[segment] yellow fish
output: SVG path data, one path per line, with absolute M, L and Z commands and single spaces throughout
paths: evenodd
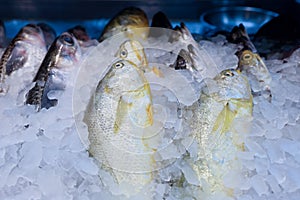
M 119 33 L 124 32 L 127 37 L 132 39 L 136 37 L 142 38 L 144 39 L 148 37 L 148 33 L 149 31 L 147 28 L 149 25 L 148 19 L 146 14 L 142 9 L 134 7 L 129 7 L 122 10 L 113 17 L 108 23 L 105 27 L 99 39 L 99 42 L 103 42 L 102 41 Z
M 143 71 L 130 61 L 120 60 L 113 64 L 108 72 L 105 76 L 99 83 L 93 96 L 92 96 L 85 115 L 84 120 L 88 127 L 90 144 L 89 149 L 89 153 L 99 162 L 99 166 L 109 171 L 114 178 L 117 184 L 129 185 L 132 191 L 128 191 L 124 194 L 129 197 L 134 193 L 138 192 L 147 184 L 153 180 L 153 175 L 152 173 L 155 169 L 154 154 L 156 150 L 147 142 L 147 138 L 151 133 L 151 127 L 153 123 L 153 116 L 152 99 L 149 85 L 144 75 Z
M 207 84 L 203 89 L 199 100 L 192 105 L 192 109 L 194 113 L 190 126 L 192 132 L 199 146 L 198 159 L 193 167 L 197 174 L 203 190 L 210 196 L 218 193 L 222 193 L 226 196 L 232 196 L 233 190 L 224 186 L 223 181 L 224 176 L 230 171 L 240 169 L 241 165 L 238 161 L 236 155 L 238 151 L 244 151 L 243 136 L 247 131 L 246 125 L 251 121 L 252 115 L 252 97 L 248 79 L 238 71 L 230 69 L 231 70 L 224 70 L 213 79 L 212 82 L 207 82 Z M 237 127 L 245 127 L 244 130 L 237 131 Z M 203 199 L 203 196 L 198 199 Z

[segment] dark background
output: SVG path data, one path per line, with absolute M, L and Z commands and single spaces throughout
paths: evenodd
M 152 17 L 153 14 L 160 10 L 165 12 L 171 19 L 198 20 L 201 14 L 207 10 L 218 7 L 225 6 L 252 6 L 274 11 L 280 14 L 285 13 L 289 14 L 300 20 L 300 0 L 218 0 L 156 0 L 152 0 L 142 1 L 138 0 L 128 1 L 116 1 L 94 0 L 53 0 L 49 1 L 43 0 L 12 0 L 8 1 L 0 1 L 0 17 L 2 20 L 19 19 L 24 19 L 28 20 L 35 19 L 58 20 L 79 20 L 103 18 L 110 18 L 116 14 L 120 10 L 128 6 L 137 6 L 146 11 L 148 17 Z

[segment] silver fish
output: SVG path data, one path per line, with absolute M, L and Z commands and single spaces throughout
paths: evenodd
M 238 151 L 244 151 L 244 134 L 248 131 L 245 125 L 251 121 L 252 115 L 252 97 L 249 83 L 246 77 L 235 70 L 224 70 L 203 88 L 202 93 L 199 100 L 192 105 L 191 109 L 194 113 L 190 126 L 192 133 L 199 145 L 198 160 L 192 165 L 197 174 L 199 179 L 203 187 L 203 180 L 205 180 L 208 191 L 205 191 L 210 195 L 220 193 L 230 196 L 232 195 L 232 189 L 225 187 L 223 183 L 224 176 L 230 171 L 239 170 L 241 166 L 236 156 Z M 245 128 L 239 132 L 234 128 L 238 125 Z
M 10 43 L 4 52 L 1 58 L 0 63 L 0 84 L 3 85 L 5 84 L 5 76 L 10 74 L 14 71 L 24 66 L 27 61 L 35 67 L 38 67 L 41 61 L 38 59 L 46 54 L 46 46 L 45 41 L 42 30 L 36 25 L 32 24 L 28 24 L 22 28 Z M 4 87 L 0 87 L 0 93 L 6 90 Z M 34 70 L 33 74 L 36 72 Z
M 119 33 L 124 32 L 128 37 L 132 39 L 136 36 L 140 36 L 141 38 L 145 38 L 149 35 L 145 28 L 149 26 L 149 24 L 147 16 L 143 10 L 139 8 L 133 7 L 129 7 L 122 10 L 113 17 L 108 23 L 105 27 L 99 39 L 99 43 L 106 39 L 110 37 Z M 137 29 L 139 28 L 144 28 L 142 29 Z
M 271 101 L 272 97 L 271 89 L 270 86 L 272 79 L 268 69 L 258 54 L 253 52 L 249 50 L 243 50 L 239 56 L 239 59 L 238 68 L 242 73 L 248 77 L 251 86 L 252 92 L 254 96 L 257 96 L 261 95 L 269 101 Z
M 181 69 L 184 64 L 188 69 L 195 77 L 200 78 L 207 77 L 212 78 L 216 75 L 215 72 L 217 67 L 214 61 L 210 56 L 205 49 L 201 48 L 201 47 L 194 39 L 191 33 L 184 23 L 181 23 L 180 26 L 176 26 L 174 29 L 174 34 L 171 36 L 170 41 L 171 43 L 175 42 L 179 42 L 182 44 L 183 48 L 179 51 L 177 59 L 171 67 Z
M 153 123 L 152 99 L 148 82 L 144 76 L 143 71 L 130 61 L 120 60 L 113 64 L 108 72 L 105 76 L 99 83 L 94 94 L 91 99 L 85 114 L 84 121 L 88 126 L 90 146 L 89 147 L 89 152 L 98 162 L 100 167 L 110 172 L 118 184 L 129 184 L 134 192 L 138 192 L 148 183 L 153 180 L 153 176 L 151 172 L 155 169 L 155 164 L 153 156 L 156 150 L 152 148 L 147 142 L 147 134 L 151 134 L 151 127 Z
M 45 23 L 38 23 L 37 26 L 39 26 L 41 29 L 44 35 L 45 40 L 47 48 L 48 49 L 51 45 L 57 36 L 56 31 L 49 25 Z
M 34 78 L 35 86 L 29 91 L 27 95 L 26 104 L 36 105 L 37 112 L 42 108 L 49 108 L 57 104 L 57 99 L 48 99 L 47 95 L 49 91 L 54 90 L 63 90 L 66 86 L 66 82 L 67 76 L 72 69 L 75 64 L 79 59 L 81 55 L 80 48 L 75 38 L 70 34 L 65 32 L 58 36 L 52 44 L 41 65 L 38 72 Z

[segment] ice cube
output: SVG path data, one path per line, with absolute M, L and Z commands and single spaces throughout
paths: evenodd
M 188 183 L 195 185 L 199 185 L 200 183 L 198 177 L 196 173 L 189 164 L 190 163 L 188 163 L 184 161 L 180 161 L 178 166 L 181 170 L 183 172 L 184 176 Z
M 31 142 L 28 142 L 23 144 L 21 149 L 20 151 L 21 159 L 18 165 L 25 170 L 33 168 L 39 166 L 40 163 L 42 159 L 42 152 L 43 154 L 42 147 L 40 141 L 35 141 Z
M 251 177 L 250 181 L 253 188 L 257 193 L 259 196 L 266 195 L 269 193 L 268 188 L 269 190 L 268 186 L 265 181 L 263 176 L 257 175 L 253 175 L 255 176 Z
M 266 177 L 266 181 L 267 183 L 270 187 L 271 191 L 276 194 L 280 193 L 282 190 L 279 185 L 277 181 L 274 177 L 275 176 L 269 175 L 267 176 Z
M 280 144 L 282 140 L 278 140 L 278 142 L 270 141 L 266 141 L 264 144 L 264 146 L 267 151 L 270 161 L 273 163 L 283 164 L 286 160 L 284 152 L 281 150 L 279 144 Z
M 256 142 L 252 140 L 248 139 L 246 139 L 245 143 L 246 147 L 250 150 L 249 151 L 254 153 L 255 155 L 256 156 L 262 158 L 266 158 L 267 156 L 265 150 Z

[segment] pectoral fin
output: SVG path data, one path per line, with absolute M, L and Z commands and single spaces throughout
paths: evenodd
M 118 104 L 116 112 L 116 117 L 114 125 L 114 133 L 118 133 L 120 130 L 120 128 L 126 117 L 127 116 L 128 116 L 129 111 L 129 107 L 130 105 L 126 102 L 123 100 L 122 96 L 121 96 L 118 102 Z
M 213 132 L 214 132 L 218 131 L 220 134 L 225 133 L 229 131 L 232 125 L 232 123 L 234 119 L 235 118 L 237 113 L 236 112 L 231 110 L 229 106 L 229 103 L 227 103 L 224 107 L 223 109 L 218 116 L 214 126 L 213 128 Z

